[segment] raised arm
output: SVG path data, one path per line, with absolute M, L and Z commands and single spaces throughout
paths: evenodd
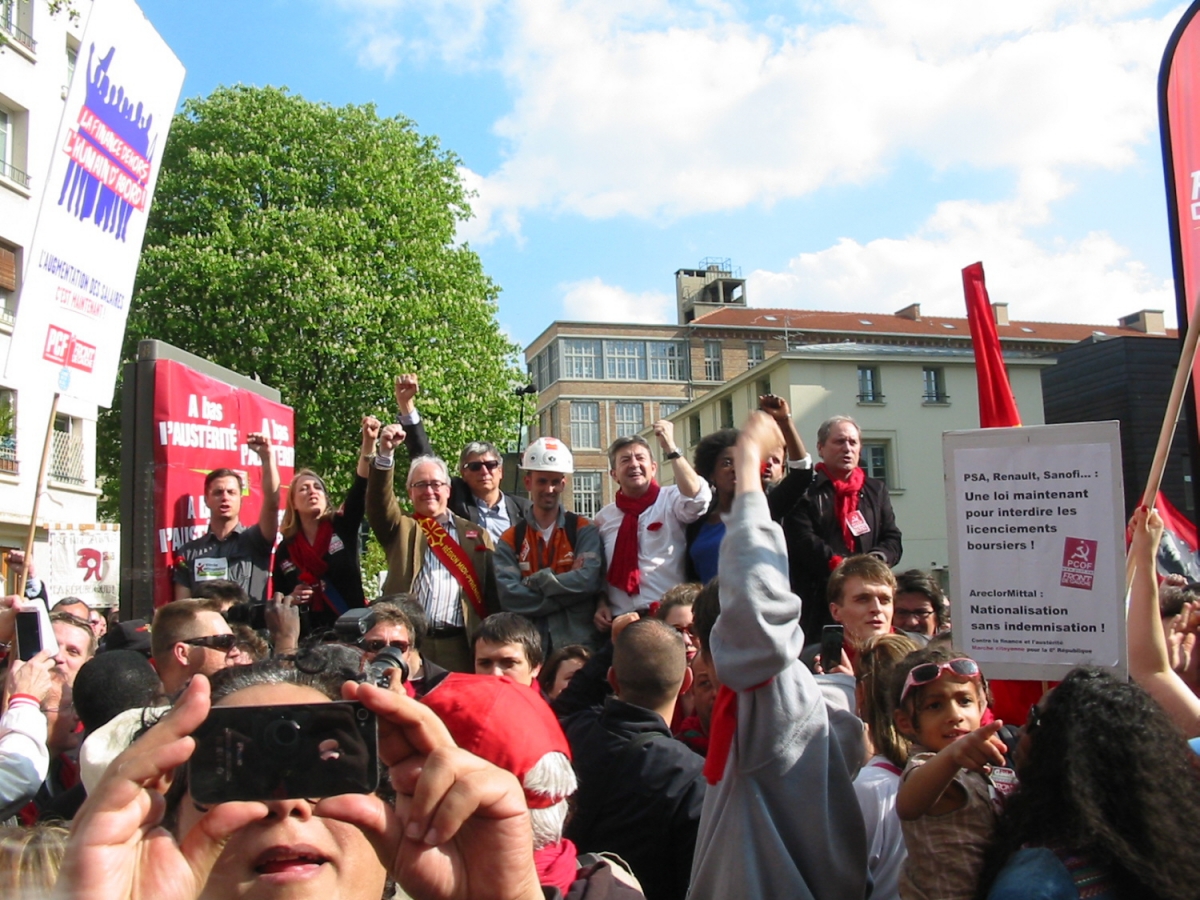
M 399 425 L 388 425 L 382 429 L 379 439 L 379 449 L 368 476 L 366 503 L 367 519 L 376 538 L 384 548 L 390 546 L 398 533 L 403 515 L 396 499 L 393 487 L 395 447 L 404 440 L 405 432 Z
M 1128 660 L 1131 677 L 1159 703 L 1188 738 L 1200 736 L 1200 700 L 1170 666 L 1165 637 L 1162 630 L 1159 607 L 1155 560 L 1163 529 L 1162 521 L 1157 512 L 1140 507 L 1134 513 L 1132 522 L 1133 534 L 1130 553 L 1136 567 L 1131 586 L 1127 619 Z
M 786 548 L 780 527 L 771 520 L 759 474 L 764 453 L 781 442 L 777 426 L 765 413 L 753 412 L 743 428 L 736 444 L 734 462 L 737 484 L 734 503 L 720 551 L 719 575 L 721 611 L 713 630 L 711 651 L 719 681 L 736 691 L 750 690 L 764 683 L 797 661 L 805 639 L 799 625 L 801 606 L 799 598 L 790 591 Z
M 698 476 L 684 455 L 680 454 L 670 461 L 673 469 L 675 483 L 682 495 L 688 498 L 695 498 L 707 483 Z M 665 418 L 654 422 L 653 429 L 665 457 L 679 452 L 674 440 L 673 423 Z
M 370 463 L 375 454 L 376 444 L 382 424 L 376 417 L 369 415 L 364 415 L 361 422 L 361 438 L 360 453 L 356 468 L 356 474 L 362 478 L 368 478 Z
M 808 456 L 807 450 L 791 416 L 790 408 L 786 400 L 778 395 L 769 394 L 759 396 L 759 408 L 772 417 L 780 429 L 787 452 L 788 459 L 795 461 L 801 460 Z
M 419 391 L 418 375 L 409 373 L 397 376 L 395 380 L 395 399 L 405 431 L 404 443 L 411 459 L 427 455 L 434 455 L 434 451 L 421 421 L 415 405 L 415 398 Z
M 261 531 L 269 546 L 273 546 L 278 530 L 278 524 L 280 477 L 274 452 L 268 435 L 261 433 L 250 433 L 247 438 L 247 447 L 258 455 L 261 462 L 263 499 L 258 522 Z

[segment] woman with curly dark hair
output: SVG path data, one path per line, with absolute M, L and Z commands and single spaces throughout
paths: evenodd
M 1009 798 L 986 857 L 978 896 L 990 900 L 1092 898 L 1099 900 L 1192 900 L 1200 890 L 1200 846 L 1193 840 L 1200 825 L 1200 783 L 1186 741 L 1167 716 L 1142 689 L 1098 669 L 1077 668 L 1032 709 L 1017 751 L 1019 789 Z
M 717 574 L 718 551 L 726 529 L 721 514 L 727 514 L 732 506 L 735 484 L 733 469 L 733 452 L 738 436 L 737 429 L 722 429 L 702 437 L 694 452 L 694 467 L 697 474 L 712 486 L 712 499 L 707 515 L 688 526 L 686 532 L 685 568 L 687 581 L 705 584 Z

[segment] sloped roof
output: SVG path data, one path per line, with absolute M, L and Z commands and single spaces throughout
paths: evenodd
M 884 335 L 888 334 L 945 338 L 959 336 L 966 340 L 971 339 L 967 318 L 923 315 L 917 320 L 890 314 L 819 311 L 812 310 L 730 307 L 713 311 L 694 319 L 694 325 L 773 329 L 807 332 L 850 332 Z M 1074 343 L 1096 334 L 1106 336 L 1163 337 L 1116 325 L 1100 325 L 1022 321 L 1013 320 L 1007 325 L 997 325 L 997 333 L 1001 339 Z M 1178 337 L 1177 330 L 1168 328 L 1165 336 Z

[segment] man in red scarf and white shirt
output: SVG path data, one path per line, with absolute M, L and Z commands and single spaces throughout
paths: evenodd
M 860 466 L 861 432 L 856 422 L 848 416 L 834 416 L 822 423 L 818 431 L 817 451 L 821 460 L 813 484 L 785 522 L 785 530 L 790 530 L 789 550 L 793 584 L 800 587 L 803 604 L 802 623 L 808 643 L 819 641 L 822 627 L 832 621 L 826 599 L 826 589 L 830 574 L 845 556 L 870 553 L 892 567 L 900 560 L 902 553 L 902 535 L 896 524 L 886 484 L 880 480 L 868 477 Z
M 684 581 L 685 526 L 706 514 L 711 500 L 711 490 L 706 480 L 699 477 L 674 444 L 672 423 L 666 419 L 655 422 L 653 429 L 666 461 L 672 464 L 675 484 L 662 487 L 656 481 L 657 468 L 649 444 L 639 436 L 619 437 L 608 450 L 612 478 L 621 486 L 614 502 L 602 508 L 594 519 L 603 540 L 608 565 L 607 598 L 599 601 L 595 619 L 597 629 L 609 632 L 613 618 L 658 601 L 666 590 Z

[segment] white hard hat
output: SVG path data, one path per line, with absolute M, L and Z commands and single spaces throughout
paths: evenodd
M 544 471 L 570 475 L 574 472 L 572 452 L 560 441 L 552 437 L 542 437 L 530 444 L 524 452 L 520 468 L 527 471 Z

